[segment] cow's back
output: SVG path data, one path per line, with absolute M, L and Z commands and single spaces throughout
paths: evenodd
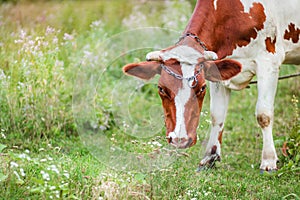
M 300 64 L 300 5 L 300 0 L 288 0 L 284 1 L 280 0 L 275 0 L 271 1 L 267 0 L 256 1 L 250 0 L 242 0 L 243 3 L 246 9 L 254 3 L 257 2 L 261 3 L 264 7 L 265 12 L 266 16 L 266 20 L 264 24 L 264 28 L 257 34 L 259 35 L 258 39 L 256 46 L 260 46 L 258 44 L 264 44 L 268 53 L 276 54 L 284 54 L 284 58 L 283 63 L 296 64 Z
M 269 65 L 274 66 L 273 70 L 277 70 L 281 64 L 300 64 L 300 15 L 297 13 L 300 12 L 300 0 L 286 0 L 288 1 L 275 0 L 271 1 L 267 0 L 256 1 L 250 0 L 243 0 L 242 2 L 244 6 L 245 12 L 249 12 L 255 3 L 259 3 L 263 5 L 265 16 L 266 17 L 262 29 L 257 32 L 257 37 L 252 39 L 248 45 L 242 47 L 238 46 L 233 51 L 232 55 L 226 57 L 239 61 L 243 65 L 242 73 L 231 79 L 222 83 L 230 89 L 239 90 L 247 86 L 251 79 L 258 73 L 257 69 L 265 66 L 263 63 L 267 62 Z

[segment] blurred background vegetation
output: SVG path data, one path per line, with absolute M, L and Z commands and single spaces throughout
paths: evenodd
M 154 26 L 183 30 L 192 11 L 192 7 L 188 1 L 131 1 L 119 0 L 117 1 L 6 1 L 1 4 L 0 11 L 0 51 L 0 62 L 2 77 L 1 82 L 2 86 L 0 94 L 1 116 L 1 129 L 9 136 L 15 137 L 16 133 L 22 142 L 24 136 L 29 139 L 47 137 L 52 135 L 77 134 L 72 114 L 72 91 L 77 68 L 84 62 L 88 62 L 86 66 L 99 65 L 104 58 L 98 55 L 97 46 L 111 35 L 138 27 L 149 27 Z M 113 72 L 121 74 L 121 65 Z

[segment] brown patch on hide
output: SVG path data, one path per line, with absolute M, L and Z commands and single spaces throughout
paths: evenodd
M 266 20 L 265 7 L 260 3 L 254 2 L 248 12 L 245 12 L 245 8 L 243 4 L 240 0 L 218 0 L 216 8 L 214 5 L 215 0 L 207 0 L 203 1 L 198 1 L 193 14 L 184 32 L 185 33 L 191 33 L 197 35 L 206 45 L 208 49 L 217 53 L 219 58 L 220 59 L 232 54 L 233 50 L 239 47 L 247 46 L 251 41 L 257 37 L 259 31 L 264 28 L 264 23 Z
M 211 155 L 217 154 L 216 153 L 217 147 L 218 146 L 214 145 L 211 150 Z
M 267 51 L 274 54 L 276 51 L 275 49 L 276 37 L 272 40 L 270 37 L 268 37 L 265 39 L 266 49 Z
M 265 114 L 260 114 L 257 116 L 257 120 L 261 128 L 265 128 L 269 126 L 271 120 L 270 117 Z
M 289 40 L 291 39 L 293 43 L 297 43 L 299 41 L 300 33 L 300 29 L 297 27 L 296 29 L 295 24 L 291 23 L 288 25 L 288 29 L 285 30 L 284 39 Z
M 222 144 L 222 139 L 223 129 L 219 132 L 218 139 L 219 143 Z

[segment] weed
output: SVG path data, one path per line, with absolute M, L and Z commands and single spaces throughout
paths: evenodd
M 291 102 L 294 108 L 293 117 L 289 131 L 289 133 L 284 143 L 283 142 L 282 153 L 281 160 L 284 164 L 282 168 L 283 171 L 289 169 L 293 170 L 298 169 L 299 171 L 300 167 L 300 128 L 299 107 L 299 101 L 298 99 L 294 94 Z

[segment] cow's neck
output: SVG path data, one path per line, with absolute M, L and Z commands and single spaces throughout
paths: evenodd
M 191 33 L 197 35 L 205 44 L 208 49 L 217 53 L 219 58 L 224 58 L 224 57 L 232 54 L 234 49 L 238 46 L 245 46 L 249 44 L 252 37 L 254 40 L 257 36 L 257 31 L 261 30 L 264 26 L 263 24 L 266 18 L 262 5 L 257 3 L 253 4 L 249 11 L 245 11 L 242 3 L 238 0 L 234 0 L 230 1 L 226 0 L 218 0 L 216 5 L 213 0 L 198 0 L 191 18 L 184 32 L 185 33 Z
M 211 6 L 205 1 L 198 1 L 195 8 L 191 18 L 184 32 L 185 33 L 191 33 L 196 35 L 204 41 L 206 46 L 211 50 L 213 50 L 213 42 L 211 38 L 208 34 L 211 31 L 213 31 L 212 21 L 211 19 L 210 10 L 215 8 L 210 8 Z

